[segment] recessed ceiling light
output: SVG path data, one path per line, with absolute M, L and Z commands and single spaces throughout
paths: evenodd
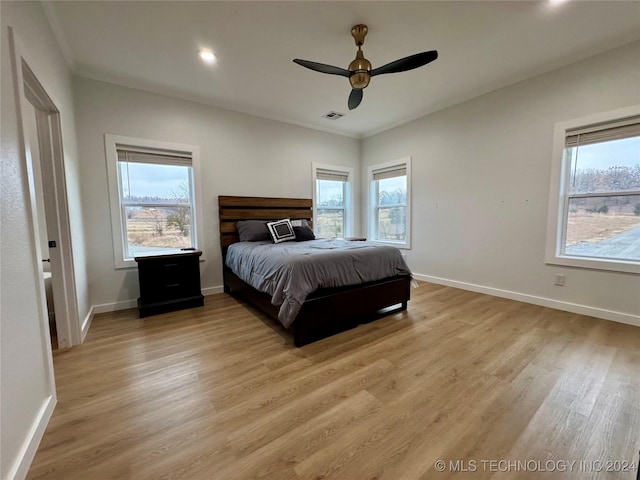
M 209 49 L 202 49 L 198 51 L 198 53 L 199 57 L 204 61 L 208 63 L 213 63 L 216 61 L 216 57 L 213 51 Z
M 549 0 L 550 3 L 555 5 L 557 4 L 561 4 L 566 2 L 568 0 Z

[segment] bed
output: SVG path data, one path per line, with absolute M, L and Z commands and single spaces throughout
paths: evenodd
M 298 347 L 399 311 L 406 310 L 410 295 L 411 272 L 398 270 L 401 274 L 396 274 L 354 285 L 325 288 L 319 288 L 306 295 L 304 301 L 295 312 L 295 318 L 290 321 L 279 321 L 292 333 L 294 344 Z M 245 300 L 276 320 L 282 315 L 282 305 L 273 305 L 272 296 L 251 286 L 227 265 L 228 255 L 231 259 L 236 253 L 233 249 L 240 249 L 247 242 L 242 242 L 234 247 L 230 247 L 240 241 L 235 222 L 243 220 L 264 220 L 269 221 L 287 218 L 294 220 L 305 220 L 312 226 L 312 199 L 223 196 L 218 196 L 220 236 L 223 261 L 223 277 L 224 291 Z M 359 246 L 360 242 L 353 242 L 352 249 L 356 253 Z M 294 242 L 288 242 L 287 250 L 294 250 Z M 304 244 L 313 242 L 298 242 Z M 334 248 L 325 246 L 321 248 Z

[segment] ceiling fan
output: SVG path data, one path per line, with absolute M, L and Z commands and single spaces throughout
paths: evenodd
M 438 55 L 436 50 L 415 54 L 389 63 L 380 67 L 372 69 L 371 64 L 364 56 L 361 48 L 368 30 L 367 25 L 359 24 L 352 28 L 351 33 L 358 48 L 356 57 L 349 65 L 348 70 L 342 68 L 301 59 L 294 59 L 293 62 L 309 69 L 323 73 L 348 77 L 352 88 L 348 101 L 348 106 L 351 111 L 361 103 L 363 96 L 363 91 L 369 84 L 371 77 L 382 74 L 395 73 L 411 70 L 425 65 L 437 59 Z

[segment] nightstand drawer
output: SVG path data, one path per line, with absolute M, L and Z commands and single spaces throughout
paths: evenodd
M 164 261 L 156 263 L 151 262 L 149 263 L 139 264 L 140 293 L 141 297 L 155 296 L 158 290 L 163 290 L 163 295 L 166 288 L 173 289 L 177 287 L 185 288 L 190 284 L 194 285 L 193 279 L 197 269 L 199 275 L 199 269 L 197 263 L 180 261 Z

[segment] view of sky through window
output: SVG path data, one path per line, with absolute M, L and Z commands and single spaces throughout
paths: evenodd
M 168 165 L 126 162 L 121 162 L 120 167 L 120 172 L 124 198 L 131 197 L 142 198 L 146 197 L 164 199 L 170 199 L 183 198 L 184 189 L 184 185 L 189 183 L 189 171 L 190 167 L 177 165 Z
M 407 180 L 407 176 L 400 176 L 398 177 L 387 178 L 378 181 L 379 185 L 378 189 L 379 195 L 379 201 L 380 205 L 388 205 L 402 203 L 406 203 Z
M 344 202 L 344 182 L 328 180 L 318 180 L 318 187 L 317 192 L 318 198 L 316 203 L 320 206 L 343 206 Z
M 633 167 L 635 165 L 640 165 L 640 137 L 633 137 L 629 138 L 621 139 L 581 146 L 579 147 L 578 168 L 582 169 L 595 168 L 593 169 L 607 168 L 613 163 L 616 165 L 621 166 Z M 612 162 L 611 158 L 615 158 L 614 162 Z

